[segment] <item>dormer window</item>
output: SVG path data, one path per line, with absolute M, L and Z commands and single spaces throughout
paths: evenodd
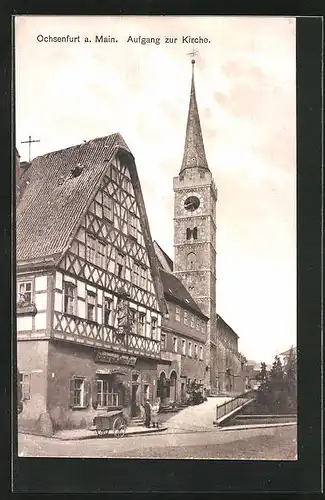
M 32 301 L 32 282 L 30 281 L 23 281 L 25 282 L 20 282 L 18 283 L 17 298 L 17 303 L 22 306 L 25 305 L 30 305 Z
M 75 178 L 76 177 L 80 176 L 83 170 L 84 166 L 79 163 L 77 165 L 71 169 L 71 177 Z

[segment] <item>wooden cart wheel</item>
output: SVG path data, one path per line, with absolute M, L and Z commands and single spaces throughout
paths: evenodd
M 114 436 L 118 438 L 124 437 L 126 429 L 126 427 L 123 419 L 121 418 L 116 418 L 113 423 L 113 428 L 112 426 Z

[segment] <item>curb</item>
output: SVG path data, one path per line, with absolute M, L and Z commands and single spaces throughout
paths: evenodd
M 285 423 L 255 424 L 248 425 L 228 426 L 223 427 L 219 425 L 215 424 L 214 425 L 218 426 L 221 431 L 243 430 L 248 429 L 264 428 L 281 427 L 296 425 L 297 425 L 297 422 L 285 422 Z
M 109 434 L 105 436 L 98 436 L 96 432 L 94 431 L 89 431 L 93 433 L 89 435 L 85 435 L 70 437 L 61 437 L 54 434 L 52 437 L 53 439 L 65 441 L 87 440 L 90 439 L 101 439 L 110 438 L 108 437 L 114 438 L 113 434 Z M 125 434 L 124 438 L 129 436 L 140 435 L 147 435 L 161 432 L 166 430 L 168 428 L 166 427 L 161 427 L 157 429 L 147 430 L 146 429 L 139 431 L 133 431 L 131 430 Z

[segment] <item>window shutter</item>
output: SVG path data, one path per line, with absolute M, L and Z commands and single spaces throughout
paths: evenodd
M 75 381 L 74 379 L 70 379 L 70 395 L 69 406 L 72 407 L 74 406 L 74 397 L 75 385 Z
M 31 383 L 31 374 L 27 374 L 26 379 L 26 399 L 30 399 L 31 395 L 30 393 Z
M 94 378 L 92 384 L 92 405 L 94 409 L 96 409 L 98 405 L 97 392 L 97 378 Z
M 89 407 L 90 397 L 90 385 L 89 380 L 85 379 L 84 382 L 84 397 L 83 406 Z
M 161 381 L 159 377 L 157 380 L 157 397 L 160 397 L 161 395 Z
M 17 397 L 18 405 L 21 401 L 23 396 L 22 391 L 22 375 L 21 375 L 18 370 L 17 375 Z

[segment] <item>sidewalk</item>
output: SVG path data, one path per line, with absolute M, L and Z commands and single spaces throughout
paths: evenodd
M 265 428 L 277 427 L 281 427 L 297 425 L 297 420 L 292 422 L 273 423 L 267 424 L 268 423 L 256 424 L 250 424 L 236 425 L 224 426 L 224 427 L 215 425 L 222 431 L 242 430 L 246 429 Z
M 73 429 L 69 430 L 64 430 L 58 431 L 51 437 L 59 440 L 78 440 L 98 438 L 99 440 L 102 436 L 98 436 L 96 430 L 86 429 Z M 149 428 L 138 426 L 128 427 L 126 430 L 125 437 L 132 435 L 150 434 L 153 433 L 161 432 L 167 429 L 167 426 L 162 426 L 158 428 Z M 110 431 L 108 435 L 105 436 L 105 438 L 109 437 L 114 438 L 112 431 Z

